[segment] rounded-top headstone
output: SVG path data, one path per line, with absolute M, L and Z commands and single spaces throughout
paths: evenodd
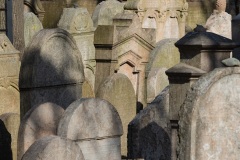
M 45 137 L 51 135 L 56 135 L 57 133 L 57 127 L 60 120 L 64 112 L 63 108 L 53 103 L 43 103 L 43 104 L 35 106 L 26 113 L 22 120 L 19 128 L 18 139 L 18 159 L 20 160 L 22 156 L 31 145 L 37 140 L 43 137 Z
M 110 103 L 104 100 L 97 98 L 88 98 L 84 99 L 80 99 L 74 102 L 66 109 L 65 113 L 60 122 L 58 128 L 58 135 L 72 140 L 98 139 L 109 137 L 121 136 L 123 134 L 122 123 L 117 111 Z
M 20 72 L 19 85 L 20 89 L 45 87 L 72 84 L 78 84 L 84 82 L 84 76 L 83 65 L 81 55 L 76 45 L 75 41 L 72 37 L 67 31 L 60 29 L 44 29 L 36 34 L 23 55 L 21 68 Z
M 84 157 L 80 148 L 76 143 L 70 140 L 55 136 L 48 136 L 50 137 L 45 137 L 35 142 L 27 151 L 24 155 L 22 159 L 23 160 L 84 160 Z
M 118 14 L 119 13 L 123 12 L 124 8 L 124 3 L 122 3 L 116 0 L 107 0 L 105 1 L 104 1 L 99 4 L 98 4 L 93 13 L 92 20 L 93 18 L 94 27 L 97 27 L 99 25 L 111 25 L 113 24 L 113 20 L 114 16 Z

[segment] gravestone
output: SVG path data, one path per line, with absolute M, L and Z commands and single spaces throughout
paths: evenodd
M 42 23 L 40 21 L 37 17 L 36 15 L 31 12 L 26 12 L 28 13 L 24 13 L 24 33 L 25 47 L 27 47 L 30 42 L 35 34 L 42 29 L 43 29 Z
M 82 84 L 84 81 L 84 75 L 83 66 L 80 54 L 75 42 L 75 41 L 72 37 L 68 32 L 61 29 L 44 29 L 37 34 L 29 45 L 24 54 L 22 60 L 19 83 L 21 95 L 21 117 L 32 107 L 38 104 L 47 102 L 51 102 L 57 104 L 65 109 L 68 105 L 77 99 L 81 98 Z
M 0 119 L 5 123 L 3 124 L 7 127 L 6 128 L 10 134 L 11 136 L 11 143 L 12 157 L 13 159 L 11 160 L 17 160 L 17 143 L 18 133 L 20 122 L 20 115 L 16 113 L 6 113 L 2 115 L 1 114 Z M 6 152 L 5 154 L 7 154 Z
M 82 56 L 82 59 L 84 67 L 84 72 L 86 79 L 85 78 L 94 90 L 95 82 L 95 77 L 96 65 L 95 56 L 94 37 L 94 33 L 95 29 L 93 26 L 93 22 L 86 8 L 64 8 L 63 13 L 60 20 L 58 24 L 58 27 L 67 31 L 72 35 L 76 42 L 78 48 Z
M 128 77 L 122 74 L 117 73 L 110 76 L 109 76 L 100 86 L 96 95 L 96 97 L 98 97 L 104 99 L 108 101 L 115 107 L 119 114 L 123 124 L 123 130 L 124 134 L 121 138 L 121 152 L 123 156 L 127 156 L 127 136 L 128 126 L 129 122 L 133 119 L 136 114 L 136 98 L 134 90 L 130 80 L 129 81 Z
M 144 160 L 151 160 L 155 159 L 162 160 L 170 160 L 171 158 L 170 124 L 169 117 L 169 87 L 167 87 L 156 97 L 154 101 L 145 108 L 130 122 L 128 132 L 128 158 L 133 159 L 144 158 Z
M 90 98 L 80 99 L 74 102 L 66 109 L 65 113 L 60 122 L 58 128 L 58 135 L 65 138 L 75 141 L 79 145 L 86 160 L 91 160 L 95 159 L 102 160 L 110 159 L 115 160 L 121 160 L 121 153 L 120 148 L 121 144 L 120 141 L 120 137 L 123 133 L 122 125 L 121 120 L 116 109 L 108 102 L 104 100 L 97 98 L 98 99 Z
M 24 13 L 31 12 L 35 14 L 42 22 L 44 17 L 45 11 L 42 5 L 41 0 L 24 0 Z
M 18 141 L 18 160 L 21 160 L 22 156 L 35 141 L 43 137 L 44 137 L 57 134 L 57 130 L 58 124 L 64 112 L 64 109 L 57 105 L 52 103 L 43 103 L 32 108 L 26 113 L 22 120 L 19 128 Z
M 20 113 L 20 108 L 19 110 L 20 105 L 19 100 L 20 102 L 20 98 L 18 86 L 19 75 L 20 63 L 19 56 L 20 52 L 15 49 L 5 34 L 0 34 L 0 115 L 11 112 L 12 113 Z
M 232 16 L 226 12 L 225 13 L 226 7 L 226 0 L 217 0 L 215 8 L 216 8 L 208 19 L 206 23 L 205 28 L 206 28 L 208 32 L 212 32 L 221 35 L 230 39 L 232 39 L 232 28 L 231 24 Z
M 156 30 L 155 34 L 156 40 L 156 42 L 163 39 L 168 38 L 180 38 L 185 35 L 185 29 L 188 7 L 188 3 L 184 0 L 173 1 L 161 0 L 128 0 L 125 5 L 124 8 L 126 10 L 134 11 L 138 16 L 140 19 L 142 28 L 147 29 L 151 28 Z
M 38 140 L 30 147 L 24 155 L 22 159 L 23 160 L 70 160 L 85 160 L 80 148 L 76 143 L 68 139 L 65 139 L 61 137 L 55 136 L 47 136 L 49 137 L 45 137 Z
M 182 106 L 180 112 L 180 130 L 179 134 L 180 138 L 179 151 L 179 159 L 182 160 L 199 159 L 197 160 L 214 159 L 222 160 L 229 159 L 238 159 L 240 155 L 238 147 L 239 145 L 239 127 L 235 125 L 240 121 L 239 116 L 240 96 L 239 98 L 240 88 L 237 86 L 240 82 L 240 71 L 239 67 L 230 67 L 226 68 L 218 68 L 204 75 L 192 86 L 187 95 L 187 97 Z
M 116 0 L 107 0 L 98 4 L 95 9 L 92 16 L 93 21 L 94 25 L 94 27 L 97 27 L 99 25 L 111 25 L 113 24 L 113 20 L 114 16 L 118 14 L 119 13 L 123 12 L 124 8 L 124 3 L 122 3 Z
M 177 47 L 175 47 L 175 43 L 177 42 L 177 39 L 166 39 L 159 41 L 156 45 L 155 50 L 154 48 L 150 54 L 149 61 L 146 68 L 147 86 L 147 102 L 150 103 L 165 87 L 169 85 L 167 74 L 166 76 L 165 71 L 180 62 L 180 54 Z

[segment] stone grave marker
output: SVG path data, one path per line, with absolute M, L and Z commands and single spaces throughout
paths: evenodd
M 12 113 L 20 113 L 20 108 L 19 110 L 20 104 L 20 97 L 18 85 L 19 75 L 20 63 L 19 56 L 20 52 L 15 49 L 8 38 L 7 38 L 5 34 L 0 34 L 0 115 L 11 112 Z
M 113 24 L 113 20 L 114 16 L 118 14 L 119 13 L 123 12 L 124 8 L 124 3 L 122 3 L 116 0 L 107 0 L 98 4 L 95 9 L 92 16 L 93 21 L 94 25 L 94 27 L 97 27 L 99 25 L 111 25 Z
M 165 73 L 166 70 L 172 67 L 180 62 L 180 54 L 177 47 L 175 47 L 175 43 L 177 42 L 177 39 L 166 39 L 159 41 L 156 45 L 155 50 L 154 48 L 150 54 L 149 61 L 146 68 L 147 86 L 147 102 L 149 103 L 153 100 L 154 100 L 157 95 L 159 95 L 164 88 L 169 85 L 168 78 L 166 74 Z
M 95 83 L 95 79 L 96 63 L 95 56 L 94 37 L 94 33 L 95 29 L 93 26 L 93 22 L 86 8 L 64 8 L 63 13 L 60 20 L 58 24 L 58 27 L 67 31 L 72 35 L 76 42 L 78 48 L 82 56 L 82 59 L 84 67 L 84 73 L 86 78 L 85 81 L 89 81 L 88 82 L 94 90 Z
M 221 160 L 230 159 L 232 160 L 239 159 L 240 153 L 238 147 L 240 142 L 239 139 L 239 126 L 237 125 L 240 120 L 239 110 L 240 102 L 240 90 L 239 86 L 240 80 L 240 67 L 229 67 L 227 68 L 218 68 L 204 75 L 191 87 L 183 104 L 180 110 L 180 119 L 179 123 L 180 127 L 179 138 L 180 136 L 179 153 L 179 159 L 182 160 L 199 159 L 197 160 L 216 159 Z
M 58 129 L 58 135 L 65 138 L 70 139 L 77 142 L 81 149 L 84 156 L 86 160 L 94 160 L 92 159 L 104 160 L 108 159 L 115 160 L 121 160 L 121 152 L 120 148 L 121 144 L 120 141 L 120 137 L 123 133 L 122 123 L 117 111 L 110 103 L 104 100 L 97 98 L 87 98 L 85 99 L 80 99 L 72 103 L 66 110 L 64 115 L 59 124 Z
M 118 73 L 117 73 L 110 76 L 101 84 L 97 93 L 96 96 L 97 97 L 104 99 L 108 101 L 115 107 L 119 114 L 123 124 L 123 130 L 124 134 L 121 138 L 121 151 L 123 156 L 127 156 L 127 136 L 128 126 L 129 122 L 133 119 L 136 114 L 136 102 L 137 102 L 134 90 L 130 80 L 129 81 L 128 77 L 122 74 Z
M 38 140 L 30 147 L 24 155 L 22 159 L 23 160 L 70 160 L 85 160 L 80 148 L 75 142 L 71 141 L 71 140 L 56 136 L 47 136 L 49 137 L 45 137 Z
M 31 12 L 26 12 L 28 13 L 24 13 L 24 35 L 25 47 L 27 47 L 30 42 L 35 34 L 42 29 L 43 29 L 43 28 L 42 24 L 38 18 L 35 14 Z
M 43 103 L 32 108 L 26 113 L 22 120 L 19 128 L 18 139 L 18 160 L 21 160 L 22 156 L 35 141 L 43 137 L 44 137 L 57 134 L 57 130 L 58 124 L 64 112 L 63 108 L 55 104 L 51 103 Z
M 82 84 L 84 81 L 84 75 L 83 66 L 80 54 L 75 42 L 75 41 L 72 37 L 68 32 L 61 29 L 44 29 L 37 34 L 29 45 L 24 54 L 22 60 L 19 83 L 21 95 L 21 117 L 32 107 L 38 104 L 47 102 L 51 102 L 57 104 L 65 109 L 68 105 L 77 99 L 81 98 L 82 88 Z
M 144 160 L 151 160 L 155 159 L 162 160 L 170 160 L 171 158 L 170 124 L 169 117 L 169 87 L 166 87 L 155 99 L 155 100 L 146 107 L 130 122 L 128 132 L 128 159 L 135 159 L 144 158 Z
M 20 122 L 20 114 L 14 113 L 6 113 L 2 115 L 1 114 L 0 119 L 5 123 L 3 124 L 7 127 L 6 128 L 10 134 L 11 136 L 11 142 L 12 156 L 13 160 L 17 160 L 17 143 L 18 133 Z

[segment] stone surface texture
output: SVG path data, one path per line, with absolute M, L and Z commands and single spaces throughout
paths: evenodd
M 186 99 L 180 111 L 180 147 L 179 160 L 185 160 L 196 159 L 200 160 L 211 159 L 217 159 L 221 160 L 228 159 L 236 160 L 240 157 L 238 148 L 239 144 L 239 127 L 234 124 L 239 123 L 239 104 L 240 96 L 239 98 L 240 88 L 237 86 L 240 82 L 240 71 L 239 67 L 229 67 L 227 68 L 222 68 L 216 69 L 202 77 L 195 83 L 189 91 Z
M 155 47 L 150 54 L 149 61 L 149 62 L 146 67 L 147 87 L 147 103 L 149 103 L 153 100 L 154 100 L 157 95 L 159 95 L 164 88 L 169 85 L 168 77 L 165 73 L 165 71 L 180 62 L 180 54 L 178 50 L 178 48 L 176 48 L 174 44 L 176 43 L 177 39 L 166 39 L 158 42 Z
M 72 37 L 68 32 L 61 29 L 44 29 L 39 32 L 35 37 L 23 55 L 20 73 L 19 87 L 21 91 L 21 117 L 32 107 L 38 104 L 47 102 L 51 102 L 65 108 L 71 103 L 77 99 L 81 98 L 82 84 L 84 81 L 84 75 L 82 59 L 79 52 L 74 39 Z
M 124 3 L 122 3 L 116 0 L 107 0 L 98 4 L 95 9 L 92 16 L 93 21 L 94 25 L 94 27 L 97 27 L 99 25 L 112 25 L 113 23 L 113 19 L 116 14 L 121 13 L 124 9 Z
M 123 133 L 122 123 L 117 111 L 110 103 L 102 99 L 96 98 L 87 98 L 83 99 L 80 99 L 74 102 L 66 109 L 65 113 L 60 122 L 58 128 L 58 135 L 77 142 L 83 152 L 85 159 L 96 159 L 103 160 L 108 159 L 119 160 L 121 159 L 120 144 L 120 137 Z
M 76 143 L 68 139 L 65 139 L 61 137 L 53 136 L 49 136 L 38 140 L 30 147 L 24 155 L 22 159 L 23 160 L 70 160 L 85 160 L 80 148 Z
M 128 0 L 124 6 L 125 10 L 132 10 L 136 12 L 140 18 L 140 20 L 142 24 L 142 28 L 152 28 L 156 29 L 156 42 L 163 39 L 168 38 L 181 38 L 185 33 L 185 26 L 188 8 L 188 4 L 186 0 L 179 0 L 175 2 L 174 1 L 158 0 Z
M 51 103 L 43 103 L 32 108 L 26 113 L 22 120 L 19 128 L 18 141 L 18 160 L 22 160 L 21 159 L 24 154 L 33 143 L 37 140 L 43 137 L 46 137 L 51 135 L 55 135 L 57 134 L 57 130 L 58 124 L 64 112 L 63 108 L 55 104 Z
M 17 160 L 17 144 L 18 134 L 20 122 L 20 114 L 14 113 L 6 113 L 2 115 L 1 114 L 0 119 L 3 121 L 6 128 L 9 133 L 10 133 L 11 137 L 11 144 L 12 156 L 12 160 Z M 7 154 L 9 153 L 5 153 L 3 154 Z M 5 159 L 7 160 L 7 158 Z
M 19 56 L 20 52 L 15 49 L 5 34 L 0 34 L 0 115 L 1 115 L 5 113 L 20 113 L 20 97 L 18 83 L 19 78 L 20 60 Z
M 101 85 L 96 95 L 96 97 L 98 97 L 104 99 L 108 101 L 115 107 L 119 114 L 122 121 L 124 134 L 121 138 L 121 152 L 123 156 L 127 156 L 127 137 L 128 125 L 131 120 L 135 117 L 136 113 L 136 98 L 134 90 L 130 81 L 125 75 L 118 73 L 109 76 Z
M 139 158 L 143 158 L 146 160 L 170 160 L 171 157 L 170 123 L 169 118 L 169 87 L 166 87 L 156 98 L 156 99 L 145 108 L 137 114 L 137 116 L 130 122 L 128 132 L 128 158 L 134 159 Z
M 94 89 L 95 83 L 95 75 L 96 67 L 95 54 L 94 39 L 94 33 L 95 29 L 93 26 L 93 22 L 90 15 L 87 10 L 86 8 L 64 8 L 63 13 L 60 20 L 58 24 L 58 27 L 67 31 L 72 35 L 76 42 L 78 48 L 82 56 L 82 59 L 84 67 L 84 72 L 86 79 L 84 80 L 88 81 L 92 88 Z
M 28 13 L 24 13 L 24 35 L 25 47 L 27 47 L 30 42 L 31 42 L 34 35 L 43 28 L 42 24 L 38 18 L 35 14 L 31 12 L 26 12 Z

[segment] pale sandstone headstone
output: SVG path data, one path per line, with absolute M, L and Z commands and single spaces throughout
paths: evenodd
M 179 137 L 180 135 L 179 146 L 180 151 L 179 158 L 181 160 L 190 160 L 194 159 L 201 160 L 212 159 L 223 160 L 227 159 L 236 160 L 240 158 L 239 145 L 239 126 L 237 125 L 240 121 L 239 109 L 240 103 L 240 89 L 239 85 L 240 81 L 240 67 L 229 67 L 227 68 L 222 68 L 216 69 L 206 74 L 197 81 L 188 92 L 187 97 L 180 111 L 180 130 Z
M 0 159 L 5 160 L 12 160 L 12 156 L 11 143 L 11 135 L 8 131 L 3 121 L 0 118 L 0 148 L 1 146 L 0 153 Z
M 130 80 L 129 81 L 128 77 L 122 74 L 117 73 L 110 76 L 102 83 L 96 95 L 96 97 L 98 97 L 104 99 L 108 101 L 115 107 L 119 114 L 123 124 L 123 129 L 124 133 L 122 137 L 121 138 L 121 152 L 123 156 L 127 156 L 127 136 L 128 126 L 129 122 L 133 119 L 136 114 L 136 98 L 133 87 Z
M 86 160 L 104 160 L 108 159 L 115 160 L 121 160 L 121 153 L 120 148 L 121 144 L 120 141 L 120 137 L 123 133 L 122 123 L 117 111 L 110 103 L 104 100 L 97 98 L 88 98 L 84 99 L 80 99 L 72 103 L 66 110 L 64 115 L 59 124 L 58 129 L 58 135 L 72 140 L 77 142 L 78 146 L 79 145 Z
M 96 69 L 95 52 L 95 48 L 93 43 L 94 39 L 94 33 L 95 29 L 93 26 L 93 22 L 86 8 L 64 8 L 63 13 L 60 20 L 58 24 L 58 27 L 67 31 L 72 35 L 76 42 L 78 48 L 82 56 L 82 59 L 84 67 L 84 73 L 87 80 L 88 78 L 88 83 L 89 81 L 91 86 L 94 90 L 95 82 L 95 73 Z
M 171 158 L 170 124 L 169 117 L 169 87 L 166 87 L 156 98 L 156 99 L 145 108 L 130 122 L 128 132 L 128 159 L 144 158 L 144 160 L 170 160 Z
M 166 70 L 172 67 L 180 62 L 180 54 L 177 47 L 175 47 L 175 43 L 177 42 L 177 39 L 166 39 L 158 42 L 155 47 L 150 54 L 149 63 L 148 63 L 146 68 L 147 86 L 147 101 L 148 103 L 152 101 L 165 87 L 169 84 L 167 75 L 165 73 Z
M 20 52 L 15 49 L 8 38 L 7 38 L 5 34 L 0 34 L 0 115 L 4 114 L 5 113 L 20 113 L 20 98 L 18 85 L 19 75 L 20 63 L 19 56 Z
M 4 123 L 6 127 L 6 128 L 10 134 L 11 136 L 11 141 L 12 157 L 13 159 L 11 160 L 17 160 L 17 145 L 18 133 L 20 122 L 20 115 L 16 113 L 6 113 L 2 115 L 1 114 L 0 118 Z M 5 154 L 7 154 L 6 152 Z
M 24 13 L 24 36 L 25 46 L 26 48 L 31 41 L 34 35 L 43 28 L 42 24 L 38 18 L 35 14 L 31 12 L 26 12 L 28 13 Z
M 71 140 L 56 136 L 47 136 L 49 137 L 45 137 L 38 140 L 30 147 L 24 155 L 22 159 L 23 160 L 85 160 L 81 150 L 79 146 L 75 142 L 71 141 Z
M 80 53 L 76 45 L 75 41 L 72 37 L 68 32 L 61 29 L 44 29 L 37 33 L 37 34 L 23 55 L 20 73 L 20 78 L 19 83 L 21 95 L 21 117 L 32 107 L 38 104 L 47 102 L 51 102 L 59 105 L 64 108 L 77 99 L 81 98 L 82 88 L 82 84 L 84 81 L 84 75 L 83 66 Z
M 113 20 L 114 16 L 118 14 L 119 13 L 123 12 L 124 8 L 124 3 L 122 3 L 116 0 L 107 0 L 98 4 L 95 9 L 92 16 L 93 21 L 94 25 L 94 27 L 97 27 L 99 25 L 111 25 L 113 24 Z
M 57 134 L 57 130 L 58 124 L 64 112 L 63 108 L 55 104 L 51 103 L 45 103 L 38 105 L 28 111 L 25 115 L 22 120 L 19 128 L 18 139 L 18 160 L 21 160 L 22 156 L 35 141 L 43 137 L 44 137 Z

